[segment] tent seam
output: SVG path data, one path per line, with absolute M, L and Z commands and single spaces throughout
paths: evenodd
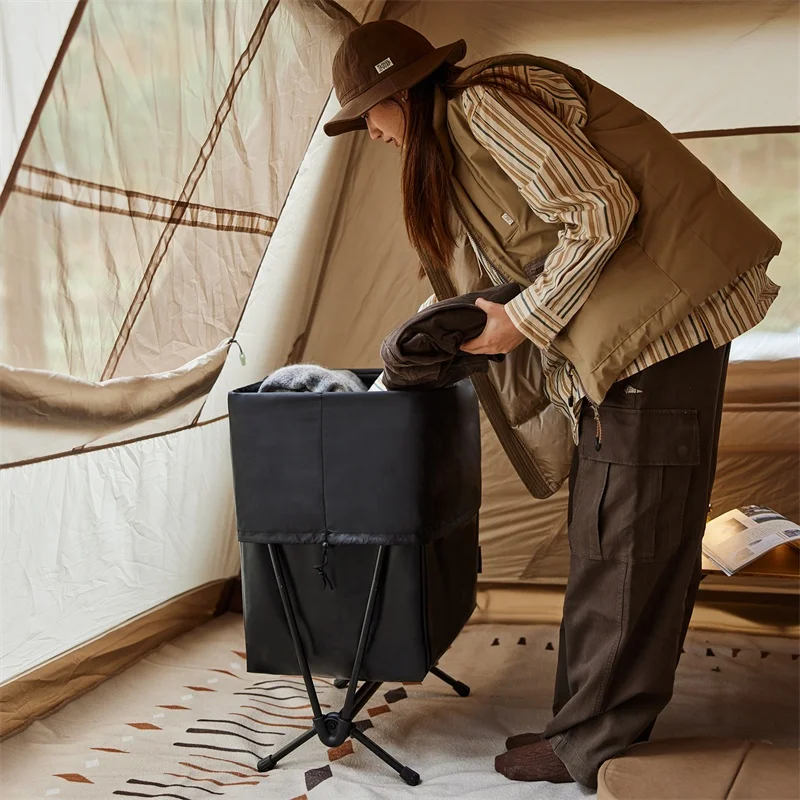
M 92 446 L 79 446 L 70 450 L 35 458 L 0 464 L 0 472 L 6 469 L 22 467 L 55 460 L 82 455 L 87 453 L 110 449 L 156 438 L 160 438 L 177 433 L 206 426 L 210 424 L 228 419 L 228 413 L 202 422 L 194 422 L 175 428 L 151 434 L 121 440 L 102 445 Z
M 38 198 L 47 201 L 64 203 L 76 207 L 94 210 L 104 213 L 109 213 L 131 218 L 135 218 L 169 223 L 178 226 L 194 227 L 220 231 L 245 233 L 271 237 L 272 231 L 263 230 L 256 227 L 248 227 L 241 225 L 227 225 L 223 223 L 214 224 L 183 217 L 178 220 L 158 214 L 147 214 L 130 209 L 121 209 L 99 203 L 94 203 L 71 198 L 41 190 L 30 189 L 26 187 L 15 186 L 12 192 Z M 223 213 L 237 215 L 239 212 L 223 209 L 214 209 Z
M 718 138 L 736 136 L 775 134 L 800 133 L 800 125 L 790 125 L 786 126 L 768 126 L 707 130 L 689 131 L 673 133 L 673 136 L 680 140 L 689 139 L 712 138 Z
M 54 178 L 69 184 L 123 196 L 127 199 L 141 199 L 170 205 L 174 205 L 179 202 L 175 199 L 123 188 L 107 184 L 103 184 L 69 176 L 62 173 L 28 164 L 21 164 L 19 170 L 47 177 Z M 277 222 L 277 217 L 256 212 L 190 202 L 184 204 L 187 209 L 230 214 L 234 214 L 241 217 L 255 219 L 267 222 Z M 14 190 L 19 190 L 23 187 L 15 186 Z

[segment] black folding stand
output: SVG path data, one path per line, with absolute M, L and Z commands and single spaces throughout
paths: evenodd
M 353 720 L 383 683 L 379 681 L 363 681 L 359 688 L 358 682 L 370 628 L 372 623 L 388 545 L 379 545 L 366 607 L 350 679 L 338 679 L 333 684 L 338 688 L 347 688 L 347 694 L 341 710 L 323 715 L 299 634 L 294 608 L 286 584 L 280 545 L 267 544 L 281 600 L 313 713 L 313 726 L 278 751 L 259 760 L 256 768 L 262 772 L 272 769 L 282 759 L 317 735 L 326 747 L 337 747 L 351 737 L 363 745 L 397 772 L 407 784 L 413 786 L 420 783 L 420 777 L 418 773 L 399 762 L 367 736 Z M 433 666 L 430 672 L 453 687 L 460 696 L 468 696 L 470 688 Z

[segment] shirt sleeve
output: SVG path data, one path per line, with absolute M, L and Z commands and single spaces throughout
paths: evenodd
M 521 333 L 545 350 L 588 298 L 606 261 L 621 242 L 638 208 L 637 198 L 616 170 L 606 163 L 581 131 L 588 118 L 583 100 L 562 75 L 536 68 L 518 67 L 518 74 L 524 76 L 536 97 L 535 101 L 494 87 L 471 87 L 462 93 L 462 102 L 473 134 L 515 184 L 535 214 L 549 222 L 562 224 L 558 244 L 548 255 L 541 274 L 533 284 L 504 306 L 507 314 Z
M 417 313 L 419 313 L 433 304 L 437 302 L 436 294 L 431 294 L 419 307 Z

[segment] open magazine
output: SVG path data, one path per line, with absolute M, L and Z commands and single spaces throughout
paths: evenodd
M 762 506 L 751 505 L 734 509 L 708 522 L 705 529 L 702 548 L 704 555 L 730 576 L 767 552 L 782 544 L 791 543 L 796 547 L 800 546 L 800 526 L 790 521 L 770 508 Z

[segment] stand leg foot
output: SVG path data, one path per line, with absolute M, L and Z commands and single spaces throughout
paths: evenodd
M 264 772 L 268 771 L 273 768 L 275 764 L 271 756 L 267 756 L 259 760 L 256 767 L 259 772 Z
M 434 666 L 430 670 L 431 673 L 452 687 L 459 696 L 465 697 L 470 694 L 470 687 L 462 682 L 460 682 L 438 668 Z
M 408 767 L 404 767 L 400 772 L 400 778 L 410 786 L 416 786 L 422 781 L 418 773 Z
M 260 772 L 268 771 L 277 765 L 280 760 L 316 736 L 316 729 L 310 728 L 291 742 L 276 752 L 258 760 L 256 769 Z
M 373 741 L 357 728 L 353 728 L 351 732 L 351 737 L 355 739 L 397 772 L 401 779 L 409 785 L 412 786 L 418 785 L 421 781 L 419 774 L 408 767 L 403 765 L 395 759 L 387 752 Z

